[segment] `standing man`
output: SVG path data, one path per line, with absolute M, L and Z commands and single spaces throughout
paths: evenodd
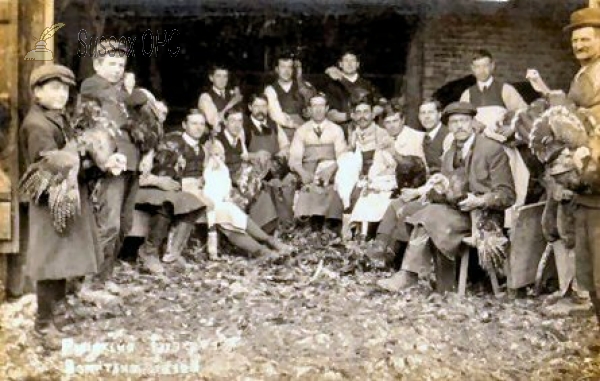
M 311 217 L 313 230 L 322 230 L 325 219 L 334 224 L 341 221 L 343 210 L 342 201 L 332 185 L 337 168 L 337 160 L 347 149 L 343 131 L 341 127 L 327 119 L 327 113 L 329 109 L 326 96 L 320 92 L 310 99 L 311 120 L 307 122 L 298 129 L 291 144 L 289 163 L 290 169 L 298 175 L 302 185 L 294 211 L 295 217 Z
M 474 52 L 471 63 L 471 69 L 477 81 L 477 83 L 464 91 L 459 101 L 470 103 L 477 108 L 477 114 L 476 119 L 484 125 L 493 127 L 497 121 L 499 121 L 507 110 L 514 111 L 527 107 L 527 105 L 521 96 L 512 85 L 496 80 L 493 76 L 495 65 L 492 55 L 489 51 L 482 49 Z
M 570 18 L 570 24 L 564 29 L 571 32 L 571 40 L 574 55 L 581 64 L 581 68 L 572 81 L 568 96 L 579 106 L 581 111 L 586 112 L 595 120 L 595 128 L 590 134 L 588 147 L 582 147 L 575 152 L 575 162 L 582 176 L 583 185 L 585 190 L 576 195 L 575 201 L 578 206 L 575 213 L 576 223 L 576 236 L 575 241 L 577 279 L 580 286 L 589 292 L 599 322 L 600 324 L 600 302 L 598 295 L 600 288 L 600 184 L 598 180 L 600 174 L 600 164 L 597 149 L 599 134 L 598 130 L 600 118 L 600 8 L 585 8 L 574 12 Z
M 277 74 L 277 80 L 273 83 L 265 88 L 264 92 L 268 100 L 268 109 L 270 118 L 274 120 L 285 132 L 289 141 L 293 139 L 294 132 L 305 122 L 304 112 L 307 102 L 303 93 L 302 86 L 308 86 L 312 88 L 310 84 L 301 80 L 294 79 L 294 71 L 295 67 L 300 67 L 299 61 L 295 61 L 294 57 L 289 54 L 285 54 L 278 57 L 275 71 Z
M 326 73 L 333 81 L 330 91 L 331 103 L 331 109 L 328 114 L 328 118 L 335 123 L 341 124 L 351 121 L 352 104 L 365 97 L 370 97 L 377 104 L 384 99 L 376 88 L 370 82 L 359 75 L 360 62 L 357 54 L 351 51 L 347 51 L 343 53 L 338 62 L 338 67 L 333 66 L 327 69 Z M 384 109 L 380 106 L 375 106 L 374 112 L 377 117 Z
M 215 134 L 220 132 L 225 112 L 239 103 L 242 99 L 238 86 L 233 89 L 228 88 L 230 74 L 229 69 L 222 65 L 214 65 L 209 72 L 209 79 L 212 85 L 210 89 L 200 95 L 198 103 L 198 108 L 206 117 L 207 122 Z
M 126 161 L 126 171 L 116 176 L 107 173 L 98 182 L 92 195 L 95 205 L 99 244 L 104 259 L 100 273 L 100 277 L 105 280 L 112 274 L 114 264 L 124 237 L 131 229 L 137 184 L 137 174 L 140 157 L 139 151 L 128 132 L 128 113 L 124 102 L 133 90 L 133 83 L 125 80 L 125 69 L 127 58 L 127 48 L 113 40 L 109 40 L 99 44 L 96 49 L 96 55 L 93 60 L 94 75 L 84 80 L 81 85 L 81 101 L 92 101 L 97 102 L 107 115 L 122 131 L 116 136 L 117 150 Z

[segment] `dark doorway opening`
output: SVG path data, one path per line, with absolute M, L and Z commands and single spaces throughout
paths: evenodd
M 392 8 L 379 7 L 372 10 L 361 10 L 339 14 L 313 12 L 269 14 L 266 9 L 262 12 L 241 13 L 229 12 L 217 14 L 179 13 L 175 15 L 164 12 L 157 12 L 151 17 L 142 17 L 133 12 L 118 12 L 107 15 L 102 35 L 120 37 L 135 37 L 135 56 L 129 58 L 128 69 L 136 74 L 138 84 L 149 89 L 166 101 L 170 108 L 169 124 L 178 124 L 187 109 L 196 106 L 199 95 L 208 85 L 208 71 L 213 63 L 224 63 L 231 68 L 233 82 L 239 85 L 245 96 L 261 91 L 274 77 L 273 68 L 276 55 L 282 50 L 301 50 L 305 78 L 319 89 L 328 80 L 323 71 L 328 67 L 337 63 L 340 54 L 347 49 L 357 52 L 361 60 L 360 72 L 377 86 L 385 97 L 390 97 L 401 94 L 403 90 L 409 46 L 419 21 L 418 15 L 398 13 Z M 175 38 L 168 44 L 179 49 L 178 54 L 172 55 L 165 49 L 160 49 L 153 55 L 142 54 L 144 48 L 142 37 L 148 31 L 163 36 L 163 32 L 177 30 Z M 69 39 L 79 37 L 70 35 L 62 37 Z

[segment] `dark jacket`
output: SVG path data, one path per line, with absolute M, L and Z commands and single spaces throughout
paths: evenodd
M 79 185 L 81 204 L 81 214 L 73 219 L 64 233 L 59 235 L 54 228 L 48 205 L 43 202 L 39 204 L 29 203 L 29 234 L 26 263 L 26 272 L 33 280 L 58 279 L 76 277 L 96 272 L 101 259 L 101 255 L 97 245 L 95 225 L 86 186 L 82 181 Z M 72 135 L 64 119 L 58 114 L 33 105 L 24 120 L 19 133 L 23 155 L 28 165 L 39 160 L 42 152 L 63 148 Z
M 263 150 L 275 155 L 280 151 L 277 126 L 274 121 L 269 118 L 266 121 L 266 127 L 259 131 L 250 117 L 245 118 L 244 126 L 245 140 L 248 152 L 257 152 Z
M 122 83 L 112 84 L 98 75 L 95 75 L 86 79 L 82 82 L 80 92 L 82 101 L 97 101 L 110 118 L 120 128 L 122 133 L 116 137 L 117 151 L 123 154 L 127 157 L 127 170 L 132 171 L 137 171 L 140 158 L 140 154 L 137 147 L 133 142 L 127 130 L 128 113 L 125 104 L 125 100 L 128 95 L 124 88 Z
M 483 195 L 486 201 L 485 209 L 498 211 L 502 211 L 513 205 L 516 199 L 515 187 L 508 157 L 500 143 L 490 139 L 483 135 L 477 134 L 466 159 L 467 187 L 467 191 L 479 196 Z M 455 172 L 454 161 L 457 147 L 455 142 L 444 155 L 442 162 L 442 173 L 449 177 Z
M 449 128 L 445 125 L 442 124 L 439 130 L 435 136 L 433 140 L 428 139 L 428 135 L 426 133 L 423 142 L 423 150 L 427 166 L 429 169 L 429 174 L 434 174 L 439 172 L 441 168 L 442 161 L 442 157 L 444 146 L 444 142 L 446 138 L 449 133 Z

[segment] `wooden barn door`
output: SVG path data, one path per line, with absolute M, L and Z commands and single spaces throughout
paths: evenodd
M 32 69 L 45 63 L 44 61 L 23 61 L 27 52 L 33 49 L 44 28 L 52 25 L 54 0 L 0 0 L 0 73 L 0 302 L 5 299 L 6 287 L 19 288 L 22 283 L 22 272 L 23 254 L 25 240 L 23 228 L 25 220 L 21 218 L 17 190 L 20 168 L 18 145 L 18 129 L 21 119 L 29 104 L 28 79 Z M 48 47 L 52 49 L 54 41 L 47 41 Z

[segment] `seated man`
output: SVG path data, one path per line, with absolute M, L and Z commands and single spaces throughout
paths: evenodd
M 377 238 L 373 250 L 373 254 L 382 254 L 389 250 L 399 253 L 408 241 L 411 227 L 406 224 L 405 219 L 424 206 L 421 202 L 411 202 L 420 196 L 411 190 L 425 183 L 424 173 L 421 163 L 426 166 L 425 175 L 430 176 L 440 171 L 442 154 L 451 146 L 452 136 L 449 132 L 448 128 L 442 121 L 441 105 L 435 99 L 425 99 L 419 107 L 418 117 L 422 127 L 426 131 L 419 136 L 418 131 L 412 130 L 408 127 L 403 127 L 396 140 L 395 144 L 398 178 L 398 188 L 401 193 L 400 197 L 391 202 L 377 230 Z M 417 158 L 423 159 L 423 162 L 415 160 Z
M 326 95 L 319 93 L 310 99 L 310 106 L 311 120 L 307 122 L 298 129 L 291 144 L 289 164 L 291 170 L 300 177 L 302 188 L 299 192 L 297 202 L 294 209 L 295 218 L 310 217 L 313 229 L 318 230 L 323 229 L 323 224 L 327 219 L 332 224 L 337 224 L 342 220 L 343 207 L 342 202 L 332 184 L 337 167 L 336 161 L 347 149 L 343 131 L 341 127 L 327 119 L 328 106 Z
M 208 149 L 199 143 L 206 131 L 205 118 L 198 110 L 191 110 L 183 123 L 184 133 L 174 132 L 167 135 L 153 154 L 153 158 L 144 158 L 145 163 L 153 163 L 142 168 L 143 174 L 140 180 L 141 187 L 137 197 L 137 208 L 153 213 L 150 223 L 150 231 L 140 253 L 141 262 L 152 272 L 163 272 L 162 266 L 158 260 L 161 245 L 168 237 L 170 225 L 176 226 L 177 232 L 167 244 L 167 251 L 162 258 L 164 262 L 171 262 L 180 257 L 193 227 L 200 216 L 198 212 L 204 205 L 217 216 L 213 221 L 234 245 L 254 256 L 272 253 L 270 249 L 256 241 L 264 242 L 277 250 L 288 249 L 258 228 L 242 211 L 222 202 L 216 203 L 211 193 L 206 191 L 208 184 L 207 174 L 212 168 Z M 228 184 L 217 184 L 216 186 L 224 187 Z
M 287 164 L 287 159 L 289 155 L 289 142 L 285 133 L 267 114 L 268 104 L 266 96 L 262 95 L 254 95 L 251 100 L 249 105 L 250 117 L 245 119 L 244 130 L 249 157 L 254 157 L 264 165 L 267 172 L 259 192 L 254 201 L 250 204 L 249 211 L 250 217 L 262 228 L 268 232 L 273 232 L 276 228 L 293 223 L 293 200 L 295 189 L 295 177 L 290 173 Z
M 217 202 L 217 225 L 221 228 L 221 232 L 236 246 L 241 247 L 254 256 L 268 254 L 269 249 L 259 243 L 264 242 L 278 251 L 288 251 L 292 249 L 269 235 L 251 218 L 244 213 L 256 199 L 260 192 L 264 178 L 268 173 L 263 150 L 256 152 L 249 152 L 244 138 L 243 122 L 244 118 L 243 110 L 235 107 L 225 112 L 225 128 L 211 141 L 207 142 L 206 149 L 214 159 L 211 174 L 227 169 L 227 180 L 220 177 L 219 184 L 207 184 L 220 196 L 211 198 L 212 202 Z M 263 211 L 255 211 L 257 217 L 261 222 L 268 219 L 263 215 Z M 223 216 L 224 220 L 220 222 L 219 217 Z M 244 231 L 248 234 L 240 234 Z M 232 215 L 236 216 L 231 220 Z
M 393 104 L 383 113 L 383 126 L 394 140 L 395 153 L 398 155 L 407 156 L 415 156 L 421 158 L 425 163 L 425 156 L 423 148 L 423 144 L 425 133 L 421 131 L 414 129 L 409 126 L 405 125 L 405 118 L 404 111 L 397 105 Z
M 514 203 L 516 198 L 514 183 L 507 155 L 501 145 L 483 135 L 474 133 L 473 119 L 476 111 L 472 105 L 462 102 L 455 102 L 446 107 L 443 117 L 454 136 L 453 146 L 443 155 L 441 174 L 430 180 L 421 193 L 427 197 L 430 203 L 410 217 L 414 226 L 400 271 L 390 279 L 381 280 L 377 283 L 381 288 L 391 291 L 396 291 L 416 284 L 419 274 L 424 275 L 430 271 L 433 254 L 441 255 L 440 260 L 450 266 L 455 265 L 455 258 L 461 251 L 462 239 L 472 235 L 472 224 L 481 232 L 493 234 L 502 230 L 503 225 L 504 211 Z M 476 216 L 477 220 L 472 222 L 471 215 Z
M 184 132 L 173 132 L 166 135 L 154 150 L 144 157 L 141 166 L 140 188 L 136 197 L 136 208 L 151 213 L 149 233 L 139 252 L 139 258 L 143 266 L 152 273 L 163 273 L 164 269 L 160 261 L 169 262 L 179 258 L 192 231 L 195 222 L 200 216 L 201 211 L 206 207 L 212 208 L 212 202 L 205 197 L 200 190 L 205 154 L 199 142 L 206 130 L 204 116 L 196 110 L 192 110 L 183 122 Z M 160 254 L 162 245 L 166 241 L 172 226 L 177 226 L 178 233 L 177 244 L 169 243 L 165 255 Z
M 229 170 L 230 177 L 234 187 L 234 202 L 242 209 L 246 211 L 254 200 L 262 186 L 262 182 L 267 173 L 267 162 L 264 150 L 260 150 L 250 153 L 247 148 L 246 137 L 244 131 L 244 113 L 242 109 L 238 107 L 234 107 L 226 112 L 224 116 L 224 129 L 216 135 L 215 139 L 209 143 L 211 152 L 222 160 Z
M 351 115 L 356 127 L 350 135 L 349 146 L 355 153 L 349 152 L 343 155 L 338 162 L 339 169 L 336 178 L 336 187 L 344 203 L 344 207 L 352 210 L 349 223 L 374 222 L 379 222 L 385 212 L 392 192 L 397 187 L 395 175 L 396 163 L 393 152 L 393 142 L 387 131 L 379 126 L 373 121 L 374 115 L 370 99 L 365 97 L 353 105 Z

